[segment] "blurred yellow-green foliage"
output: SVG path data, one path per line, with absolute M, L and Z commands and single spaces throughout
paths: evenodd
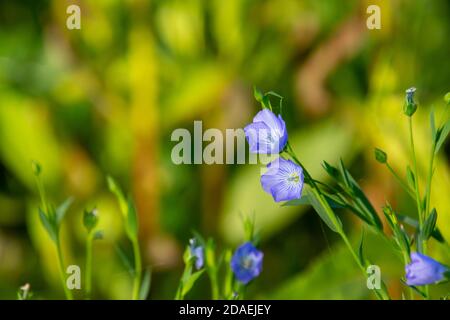
M 414 118 L 420 172 L 425 175 L 430 147 L 429 112 L 433 105 L 438 119 L 444 107 L 443 96 L 450 88 L 449 3 L 445 0 L 345 0 L 64 0 L 4 0 L 0 2 L 0 298 L 14 299 L 17 288 L 29 281 L 36 298 L 62 298 L 54 249 L 37 215 L 38 199 L 30 165 L 33 158 L 41 163 L 48 195 L 57 204 L 72 195 L 75 199 L 61 230 L 66 263 L 83 265 L 85 233 L 82 224 L 82 209 L 97 206 L 105 238 L 94 243 L 94 298 L 130 298 L 131 280 L 116 252 L 117 243 L 130 249 L 125 237 L 118 206 L 106 187 L 105 174 L 112 174 L 135 198 L 139 214 L 141 247 L 145 265 L 154 269 L 150 298 L 173 298 L 182 269 L 181 253 L 194 229 L 217 239 L 220 248 L 237 245 L 243 236 L 239 214 L 255 214 L 265 256 L 263 274 L 249 287 L 249 298 L 342 298 L 361 299 L 370 297 L 365 281 L 335 235 L 327 231 L 313 211 L 302 207 L 279 207 L 259 185 L 259 165 L 174 165 L 171 160 L 171 132 L 176 128 L 193 128 L 193 120 L 203 120 L 203 128 L 242 128 L 258 110 L 252 96 L 252 85 L 277 92 L 285 97 L 284 114 L 294 148 L 315 177 L 326 179 L 320 161 L 335 163 L 342 156 L 378 210 L 387 200 L 402 213 L 414 215 L 414 205 L 373 157 L 373 147 L 385 149 L 394 168 L 403 174 L 409 159 L 406 118 L 402 113 L 404 90 L 415 85 L 420 106 Z M 432 201 L 438 212 L 438 225 L 446 238 L 450 240 L 450 175 L 448 142 L 436 161 Z M 368 257 L 379 267 L 393 297 L 401 298 L 403 266 L 386 243 L 368 234 Z M 381 6 L 382 30 L 366 29 L 367 5 L 376 4 Z M 81 7 L 81 30 L 66 29 L 66 7 L 72 3 Z M 352 233 L 355 247 L 362 227 L 357 220 L 343 211 L 346 230 Z M 429 253 L 442 262 L 450 263 L 449 250 L 432 241 Z M 209 298 L 209 287 L 205 277 L 189 296 L 193 298 Z M 449 293 L 448 285 L 434 289 L 437 294 Z

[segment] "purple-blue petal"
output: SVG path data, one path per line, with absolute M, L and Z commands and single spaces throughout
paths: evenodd
M 267 193 L 271 194 L 275 201 L 276 202 L 287 201 L 300 198 L 302 193 L 304 177 L 302 168 L 291 161 L 280 157 L 269 163 L 267 172 L 261 176 L 261 184 L 263 188 Z M 297 181 L 291 181 L 292 177 L 297 177 Z
M 194 257 L 195 261 L 195 266 L 197 270 L 202 268 L 204 264 L 204 249 L 201 245 L 197 245 L 197 240 L 194 238 L 190 240 L 190 242 L 189 249 L 192 257 Z
M 254 247 L 251 242 L 246 242 L 237 249 L 234 254 L 231 261 L 231 267 L 234 274 L 237 280 L 244 284 L 246 284 L 259 275 L 262 271 L 263 253 Z
M 280 114 L 278 117 L 271 111 L 267 109 L 263 109 L 254 117 L 253 122 L 245 127 L 244 129 L 246 137 L 250 146 L 250 152 L 262 154 L 274 154 L 279 153 L 283 150 L 287 143 L 288 137 L 285 123 Z
M 270 134 L 270 129 L 265 123 L 259 122 L 255 122 L 257 123 L 252 123 L 248 125 L 244 128 L 245 135 L 250 147 L 250 152 L 255 153 L 261 153 L 266 154 L 271 153 L 272 147 L 273 149 L 272 143 L 267 139 Z
M 444 278 L 444 274 L 448 269 L 437 261 L 427 256 L 417 252 L 413 252 L 411 255 L 411 262 L 405 266 L 406 278 L 406 283 L 411 286 L 417 286 L 430 284 L 438 282 Z

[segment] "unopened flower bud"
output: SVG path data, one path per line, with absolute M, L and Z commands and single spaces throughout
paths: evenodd
M 387 161 L 387 155 L 383 150 L 376 148 L 375 147 L 375 152 L 374 150 L 376 160 L 380 163 L 385 164 Z
M 85 227 L 88 231 L 89 232 L 95 228 L 98 222 L 98 211 L 96 208 L 92 210 L 85 210 L 84 213 L 83 219 L 83 223 Z
M 417 105 L 414 100 L 414 94 L 416 90 L 416 88 L 414 87 L 412 87 L 408 89 L 407 88 L 406 92 L 404 108 L 404 110 L 403 110 L 405 114 L 406 115 L 410 117 L 414 114 L 417 109 Z

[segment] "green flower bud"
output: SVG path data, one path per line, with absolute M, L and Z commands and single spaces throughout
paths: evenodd
M 450 103 L 450 92 L 449 92 L 445 94 L 447 95 L 444 96 L 444 100 L 448 106 Z
M 378 162 L 384 164 L 387 162 L 387 155 L 383 150 L 376 148 L 375 147 L 374 154 L 375 152 L 375 157 Z
M 83 223 L 88 232 L 92 231 L 96 226 L 98 222 L 98 211 L 96 208 L 90 211 L 88 210 L 84 210 Z
M 406 90 L 406 94 L 404 106 L 403 110 L 405 115 L 409 116 L 410 117 L 414 114 L 417 109 L 417 105 L 414 100 L 414 94 L 416 90 L 416 88 L 412 87 Z
M 262 102 L 264 97 L 264 96 L 260 90 L 254 86 L 253 90 L 254 96 L 254 98 L 257 100 L 255 101 Z
M 32 167 L 33 174 L 36 176 L 39 176 L 42 170 L 41 166 L 38 162 L 33 160 L 31 165 Z

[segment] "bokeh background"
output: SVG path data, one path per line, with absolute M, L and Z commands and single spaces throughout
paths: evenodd
M 1 0 L 0 5 L 0 299 L 14 299 L 19 286 L 30 282 L 35 299 L 62 298 L 54 247 L 39 222 L 37 210 L 39 203 L 30 165 L 33 159 L 42 163 L 45 185 L 52 201 L 58 204 L 71 195 L 75 199 L 61 230 L 66 263 L 83 265 L 85 233 L 82 224 L 82 209 L 97 206 L 105 238 L 94 243 L 94 298 L 123 299 L 130 298 L 132 281 L 116 250 L 117 244 L 132 252 L 125 236 L 118 207 L 106 184 L 106 174 L 114 176 L 125 190 L 133 194 L 139 213 L 141 247 L 145 265 L 153 268 L 150 299 L 173 299 L 182 270 L 182 252 L 194 229 L 207 237 L 215 237 L 219 249 L 237 246 L 244 238 L 239 214 L 254 214 L 264 256 L 264 272 L 249 287 L 248 298 L 296 299 L 372 298 L 363 278 L 340 241 L 308 207 L 282 207 L 259 187 L 259 165 L 174 165 L 171 160 L 171 132 L 178 127 L 193 130 L 193 120 L 203 120 L 203 128 L 241 128 L 250 121 L 259 108 L 253 98 L 252 86 L 284 95 L 284 115 L 294 148 L 315 177 L 326 180 L 320 161 L 335 163 L 342 157 L 378 209 L 388 200 L 399 212 L 415 216 L 414 203 L 399 188 L 386 169 L 373 160 L 373 147 L 380 147 L 388 153 L 391 164 L 402 176 L 409 159 L 406 117 L 401 113 L 405 89 L 415 85 L 420 106 L 414 118 L 420 172 L 426 172 L 431 143 L 428 114 L 433 105 L 439 120 L 444 108 L 443 96 L 450 88 L 449 62 L 450 2 L 443 0 L 342 1 L 290 0 L 90 0 Z M 367 256 L 378 265 L 393 297 L 401 298 L 403 266 L 388 244 L 367 232 Z M 450 240 L 450 175 L 448 142 L 436 162 L 432 201 L 438 212 L 438 225 L 445 237 Z M 366 7 L 371 4 L 381 5 L 382 30 L 366 29 Z M 66 29 L 66 7 L 72 3 L 81 6 L 81 30 Z M 363 227 L 350 213 L 340 213 L 356 247 Z M 443 262 L 450 263 L 448 248 L 431 241 L 430 254 Z M 189 298 L 210 298 L 209 284 L 205 276 L 190 294 Z M 450 291 L 449 286 L 439 286 L 431 293 L 444 295 Z

